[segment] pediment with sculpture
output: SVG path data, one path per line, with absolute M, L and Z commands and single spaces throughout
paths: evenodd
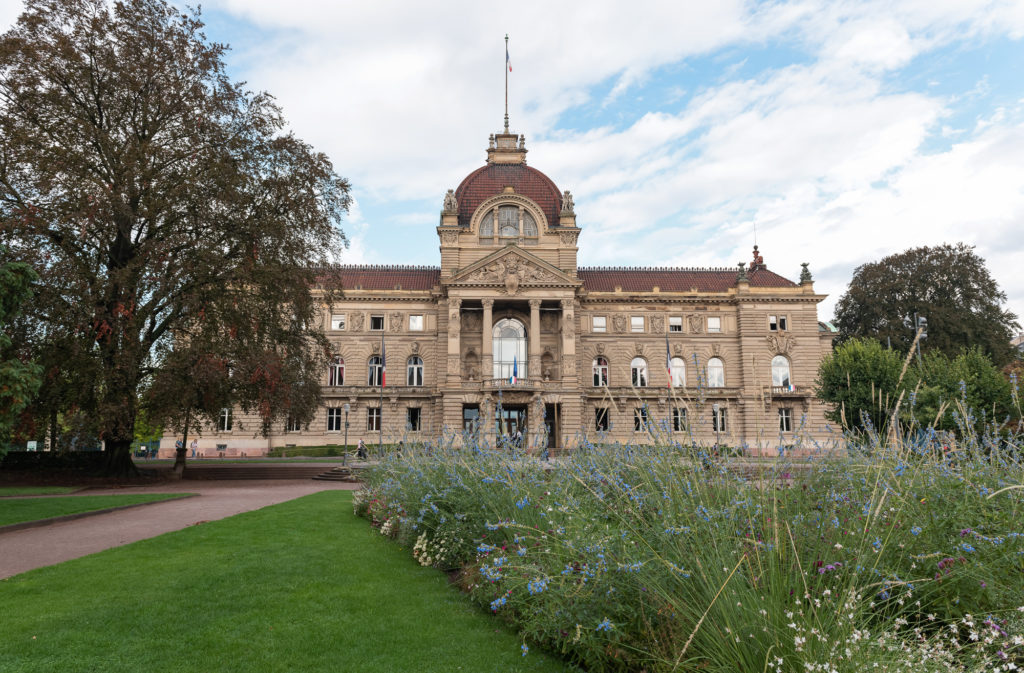
M 552 265 L 534 256 L 516 249 L 507 249 L 495 253 L 471 265 L 452 279 L 448 284 L 459 285 L 492 285 L 499 286 L 502 292 L 511 296 L 517 294 L 521 288 L 528 286 L 575 286 L 581 284 Z

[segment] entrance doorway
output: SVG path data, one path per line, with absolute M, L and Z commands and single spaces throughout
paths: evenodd
M 547 437 L 547 449 L 557 448 L 560 444 L 561 408 L 561 404 L 545 404 L 545 422 Z
M 526 448 L 528 432 L 528 414 L 526 405 L 510 405 L 501 407 L 496 413 L 496 428 L 497 436 L 502 443 L 510 441 L 517 436 L 517 432 L 521 433 L 522 441 L 519 448 Z

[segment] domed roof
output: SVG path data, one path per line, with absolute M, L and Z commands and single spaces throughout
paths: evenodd
M 512 186 L 517 194 L 527 197 L 539 205 L 548 221 L 548 226 L 558 226 L 562 202 L 562 196 L 554 182 L 542 172 L 522 163 L 489 163 L 468 175 L 456 189 L 455 194 L 458 204 L 458 223 L 460 227 L 469 227 L 472 215 L 483 202 L 491 197 L 502 193 L 505 187 Z

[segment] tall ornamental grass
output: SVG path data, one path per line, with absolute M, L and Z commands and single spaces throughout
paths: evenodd
M 946 436 L 917 428 L 903 436 L 870 434 L 858 447 L 794 460 L 785 453 L 770 461 L 717 456 L 696 447 L 585 442 L 562 459 L 545 462 L 464 439 L 463 446 L 412 447 L 370 472 L 355 507 L 385 533 L 410 549 L 420 563 L 449 571 L 479 604 L 520 629 L 524 650 L 539 645 L 593 671 L 1010 671 L 1024 666 L 1024 443 L 1020 436 L 997 435 L 951 445 Z

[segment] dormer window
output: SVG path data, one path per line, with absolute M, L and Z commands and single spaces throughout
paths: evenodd
M 531 213 L 519 206 L 503 205 L 494 208 L 482 217 L 479 230 L 480 242 L 485 245 L 495 243 L 495 234 L 499 245 L 515 244 L 536 245 L 539 234 L 539 229 L 535 219 Z

